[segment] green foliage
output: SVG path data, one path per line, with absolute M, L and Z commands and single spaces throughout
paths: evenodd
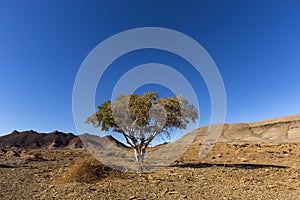
M 101 127 L 101 130 L 107 131 L 112 129 L 114 131 L 119 132 L 123 132 L 122 128 L 126 127 L 130 124 L 123 124 L 131 121 L 131 126 L 134 121 L 138 125 L 142 127 L 146 126 L 150 124 L 151 117 L 149 112 L 152 107 L 159 105 L 164 109 L 166 117 L 165 123 L 162 128 L 163 130 L 175 128 L 186 128 L 187 124 L 191 121 L 195 122 L 198 117 L 198 112 L 194 105 L 190 105 L 187 100 L 180 96 L 176 97 L 172 97 L 158 98 L 158 92 L 149 92 L 143 94 L 139 96 L 135 94 L 130 94 L 127 96 L 121 94 L 116 98 L 115 103 L 110 102 L 112 101 L 107 101 L 98 106 L 98 111 L 86 120 L 87 123 L 92 123 L 96 127 Z

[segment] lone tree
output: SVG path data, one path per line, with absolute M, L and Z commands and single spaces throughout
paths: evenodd
M 94 127 L 99 127 L 104 131 L 111 131 L 119 133 L 123 135 L 126 141 L 134 151 L 136 161 L 138 165 L 138 169 L 140 172 L 144 158 L 146 149 L 157 135 L 170 137 L 171 131 L 176 128 L 185 129 L 191 121 L 195 122 L 198 118 L 198 113 L 197 109 L 181 96 L 159 98 L 158 92 L 149 92 L 141 95 L 132 94 L 126 95 L 119 95 L 115 100 L 115 102 L 107 101 L 98 106 L 98 111 L 88 118 L 86 122 L 93 124 Z

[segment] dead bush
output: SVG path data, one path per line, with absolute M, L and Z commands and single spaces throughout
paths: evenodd
M 70 182 L 76 182 L 93 183 L 98 181 L 101 179 L 108 177 L 114 176 L 118 176 L 122 173 L 118 171 L 107 166 L 103 164 L 97 160 L 92 158 L 88 158 L 90 159 L 83 159 L 76 161 L 74 165 L 63 175 L 62 179 L 59 180 L 59 182 L 65 182 L 63 183 Z

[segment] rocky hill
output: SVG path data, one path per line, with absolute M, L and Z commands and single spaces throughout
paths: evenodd
M 124 148 L 128 147 L 114 138 L 115 137 L 109 136 L 99 137 L 95 135 L 87 134 L 87 133 L 80 136 L 80 137 L 71 133 L 64 133 L 59 131 L 55 131 L 50 133 L 39 133 L 33 130 L 25 131 L 20 132 L 15 130 L 10 134 L 0 137 L 0 149 L 9 149 L 13 148 L 20 149 L 76 149 L 85 147 L 82 140 L 90 140 L 86 143 L 92 143 L 96 146 L 101 147 L 105 145 L 109 142 L 109 144 L 114 144 L 119 147 Z
M 0 148 L 9 148 L 32 149 L 46 149 L 65 148 L 72 149 L 77 148 L 81 148 L 84 146 L 79 138 L 79 137 L 71 133 L 66 134 L 62 132 L 56 131 L 49 133 L 39 133 L 33 130 L 20 132 L 15 130 L 10 134 L 0 137 Z
M 285 143 L 300 143 L 300 115 L 294 115 L 292 116 L 283 117 L 257 122 L 249 123 L 245 123 L 225 124 L 223 127 L 222 133 L 218 141 L 221 142 L 239 142 L 262 143 L 272 143 L 276 144 Z M 207 133 L 208 127 L 203 127 L 196 130 L 196 142 L 199 142 L 203 141 Z M 213 130 L 210 134 L 213 134 Z

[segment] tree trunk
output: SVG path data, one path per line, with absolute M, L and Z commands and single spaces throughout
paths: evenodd
M 138 169 L 137 173 L 141 173 L 143 170 L 143 164 L 145 155 L 146 149 L 145 147 L 138 147 L 134 149 L 135 157 L 137 163 L 137 167 Z

